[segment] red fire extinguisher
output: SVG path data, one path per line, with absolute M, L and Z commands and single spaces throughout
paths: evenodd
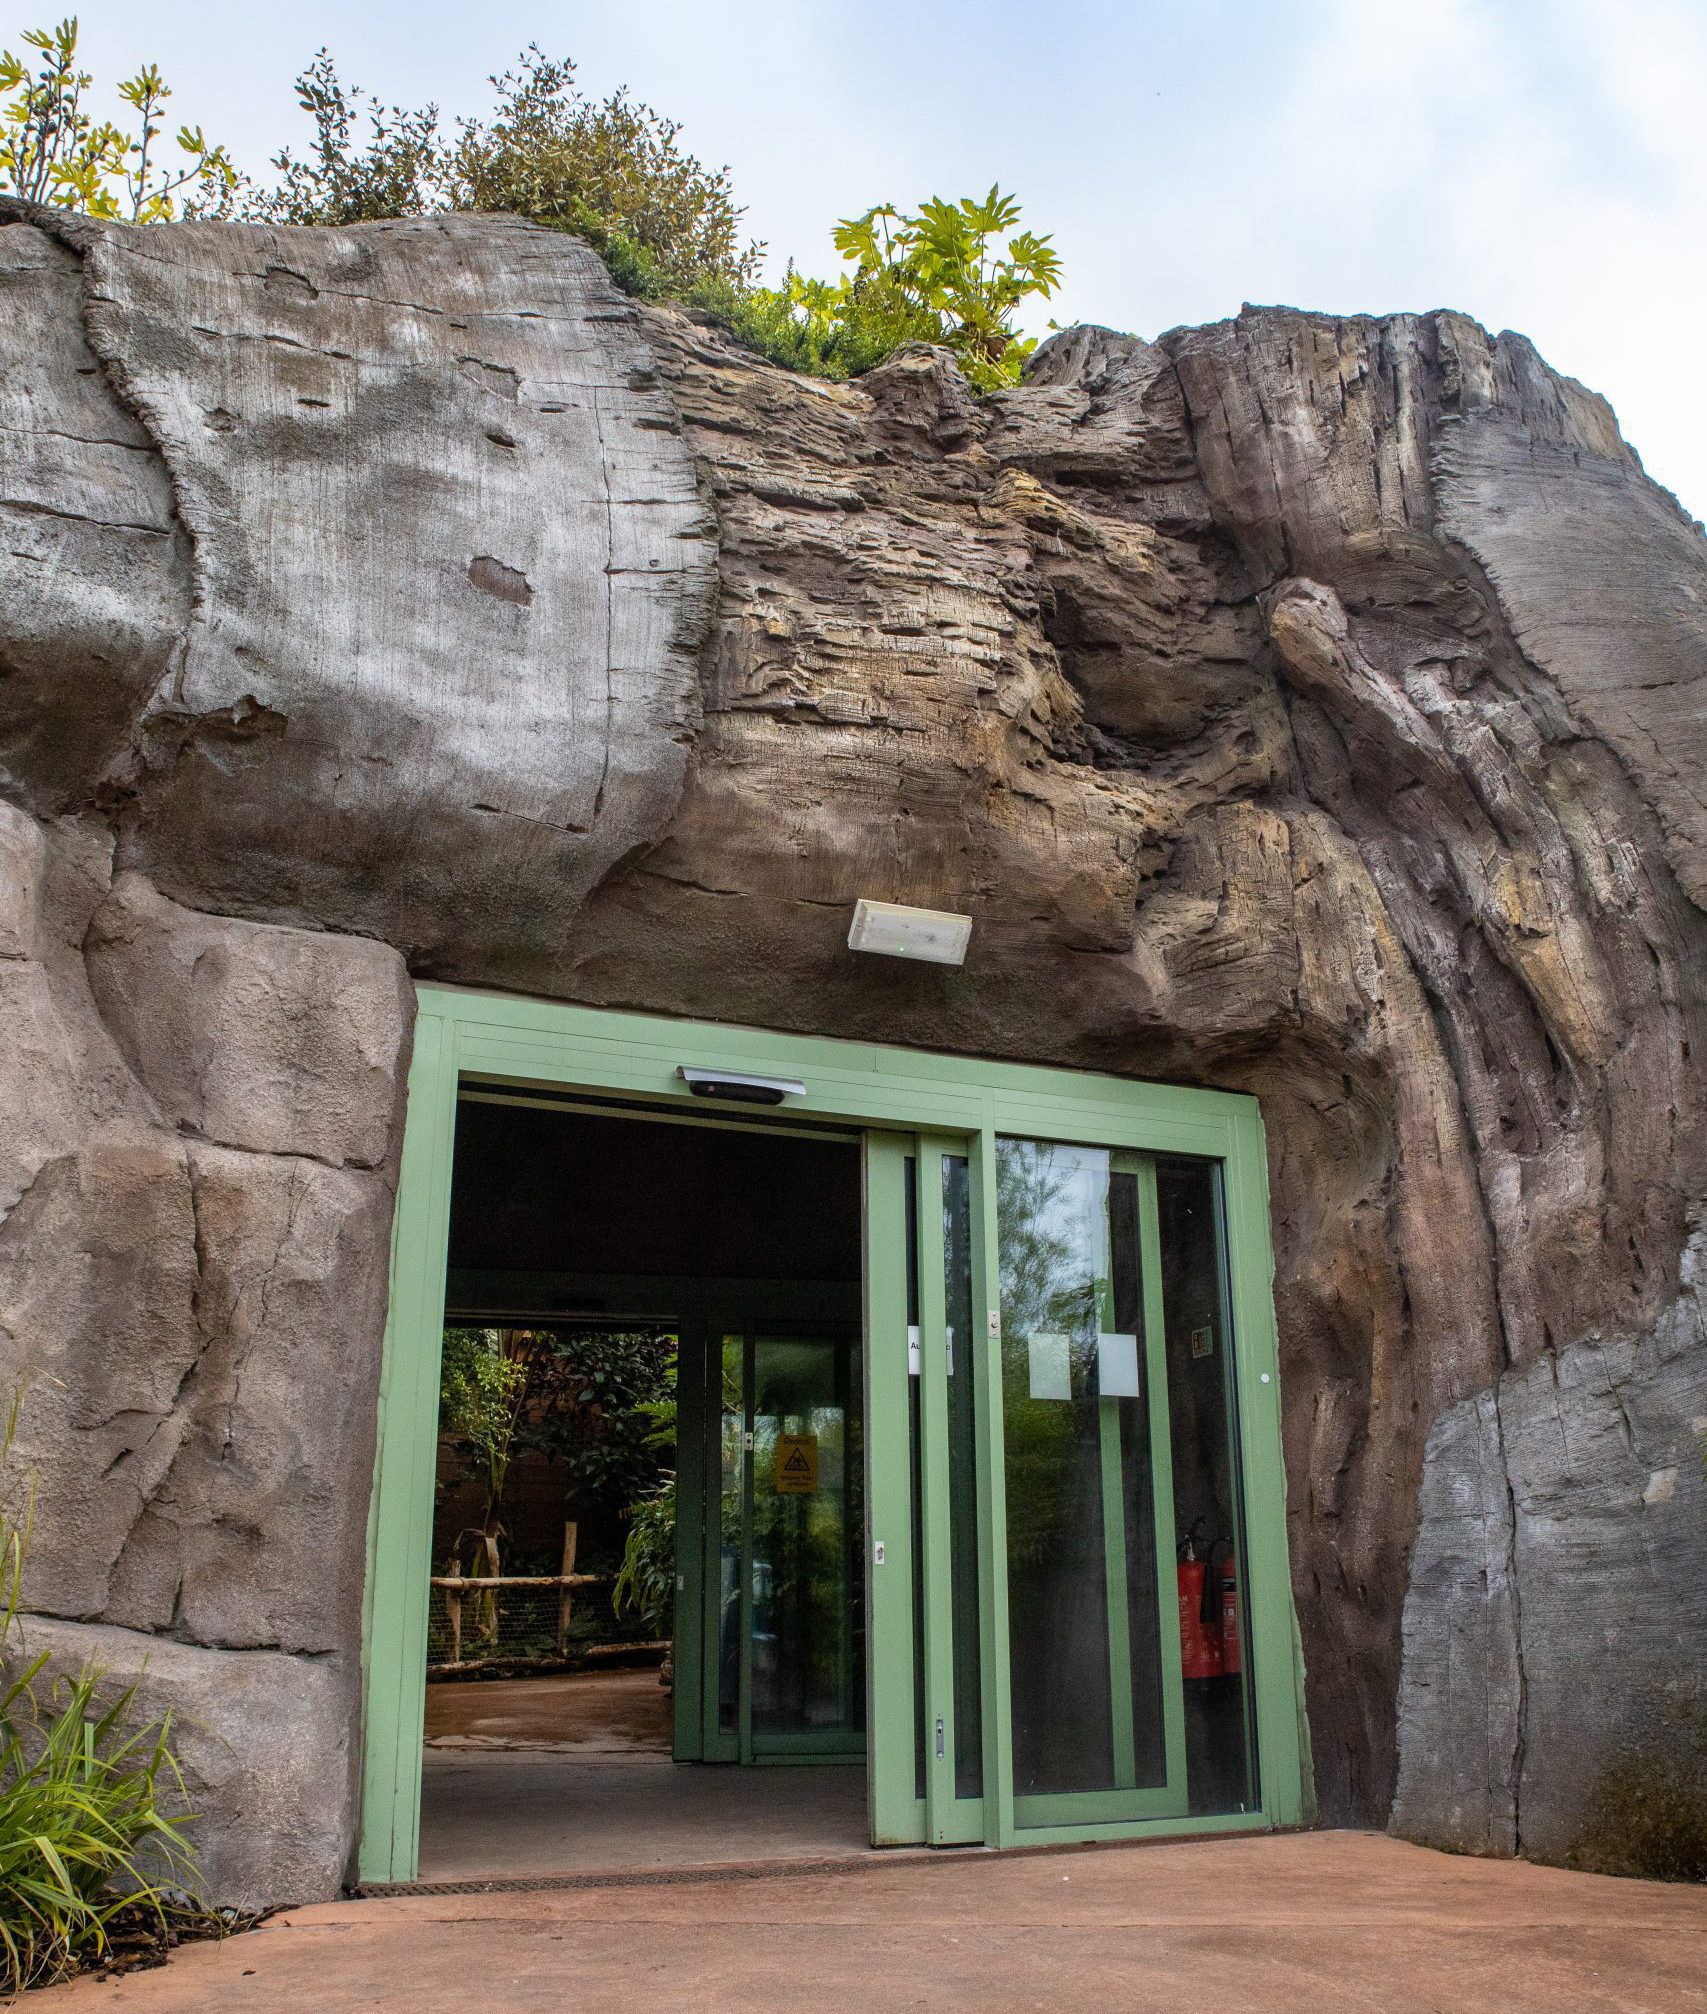
M 1215 1574 L 1219 1604 L 1219 1632 L 1221 1651 L 1221 1669 L 1225 1674 L 1236 1675 L 1242 1672 L 1242 1646 L 1240 1628 L 1236 1557 L 1228 1540 L 1227 1550 Z
M 1221 1675 L 1224 1668 L 1220 1630 L 1215 1626 L 1214 1583 L 1208 1578 L 1208 1562 L 1197 1557 L 1195 1524 L 1182 1539 L 1177 1570 L 1183 1676 L 1189 1679 L 1206 1679 Z

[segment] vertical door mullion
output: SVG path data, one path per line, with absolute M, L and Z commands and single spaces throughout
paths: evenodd
M 1145 1357 L 1155 1529 L 1158 1620 L 1167 1780 L 1170 1791 L 1183 1800 L 1187 1795 L 1184 1722 L 1184 1689 L 1174 1536 L 1175 1522 L 1166 1340 L 1158 1198 L 1154 1158 L 1148 1154 L 1137 1157 Z
M 741 1520 L 739 1556 L 740 1602 L 738 1705 L 739 1761 L 746 1766 L 753 1762 L 752 1710 L 752 1685 L 754 1468 L 756 1455 L 755 1389 L 755 1362 L 756 1340 L 751 1321 L 746 1322 L 742 1341 Z
M 979 1532 L 984 1813 L 986 1842 L 995 1847 L 1015 1844 L 1009 1644 L 1006 1499 L 996 1135 L 987 1122 L 971 1140 L 971 1194 L 974 1334 L 968 1346 L 981 1352 L 981 1374 L 975 1382 Z
M 1105 1619 L 1109 1675 L 1113 1780 L 1115 1788 L 1130 1789 L 1137 1783 L 1125 1492 L 1118 1398 L 1102 1397 L 1099 1388 L 1098 1405 L 1099 1452 L 1105 1576 Z M 1097 1316 L 1100 1330 L 1112 1333 L 1115 1323 L 1114 1310 L 1112 1224 L 1105 1196 L 1104 1215 L 1109 1272 L 1097 1282 Z
M 920 1325 L 921 1333 L 920 1384 L 925 1677 L 927 1826 L 929 1839 L 939 1844 L 951 1837 L 956 1753 L 945 1270 L 943 1157 L 960 1143 L 922 1135 L 919 1141 L 919 1178 L 916 1186 Z
M 908 1353 L 907 1248 L 905 1161 L 911 1142 L 902 1135 L 867 1133 L 864 1147 L 865 1185 L 866 1572 L 868 1687 L 868 1782 L 871 1834 L 874 1844 L 905 1843 L 922 1837 L 915 1785 L 916 1724 L 913 1603 L 912 1487 Z
M 705 1322 L 703 1318 L 677 1323 L 676 1392 L 677 1396 L 675 1569 L 673 1603 L 674 1675 L 672 1747 L 675 1760 L 697 1760 L 704 1756 L 704 1684 L 707 1659 L 704 1653 L 704 1514 L 708 1495 L 707 1460 L 710 1444 L 705 1411 Z

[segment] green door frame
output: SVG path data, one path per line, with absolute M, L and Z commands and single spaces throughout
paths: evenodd
M 433 1490 L 456 1105 L 461 1084 L 581 1090 L 689 1118 L 707 1116 L 676 1076 L 678 1066 L 793 1077 L 807 1086 L 788 1111 L 857 1128 L 866 1135 L 867 1722 L 873 1837 L 881 1842 L 965 1836 L 948 1743 L 947 1793 L 915 1798 L 910 1525 L 904 1215 L 871 1207 L 898 1161 L 889 1136 L 952 1142 L 971 1167 L 977 1408 L 984 1841 L 995 1846 L 1197 1831 L 1249 1830 L 1302 1823 L 1307 1795 L 1301 1659 L 1290 1591 L 1264 1136 L 1257 1101 L 1242 1095 L 731 1026 L 671 1020 L 429 985 L 421 986 L 392 1249 L 390 1310 L 384 1348 L 364 1606 L 362 1880 L 411 1881 L 417 1865 Z M 1018 1825 L 1012 1793 L 995 1156 L 1000 1134 L 1220 1162 L 1226 1226 L 1226 1263 L 1243 1470 L 1251 1645 L 1262 1806 L 1234 1817 Z M 939 1669 L 926 1712 L 952 1714 Z

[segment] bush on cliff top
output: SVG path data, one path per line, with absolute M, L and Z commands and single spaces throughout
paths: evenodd
M 835 379 L 858 375 L 912 341 L 945 345 L 981 391 L 1016 381 L 1035 343 L 1017 331 L 1020 304 L 1054 293 L 1061 266 L 1047 236 L 1019 229 L 1019 203 L 993 186 L 985 198 L 931 199 L 909 214 L 886 202 L 838 225 L 834 240 L 847 268 L 835 282 L 810 278 L 789 267 L 779 287 L 759 284 L 764 246 L 744 238 L 728 169 L 709 169 L 680 146 L 680 127 L 622 89 L 597 102 L 577 88 L 574 63 L 528 48 L 513 69 L 492 78 L 497 104 L 491 116 L 443 123 L 437 106 L 390 106 L 343 82 L 324 49 L 296 80 L 298 101 L 313 123 L 313 140 L 301 154 L 279 153 L 270 185 L 239 175 L 227 152 L 187 125 L 175 137 L 182 161 L 161 170 L 162 105 L 170 93 L 153 65 L 119 87 L 140 122 L 135 132 L 93 120 L 84 107 L 92 77 L 77 67 L 77 20 L 25 35 L 41 62 L 0 53 L 0 131 L 0 187 L 31 199 L 126 221 L 234 215 L 265 222 L 333 225 L 452 210 L 511 212 L 584 237 L 605 259 L 617 283 L 638 297 L 678 302 L 723 327 L 761 354 L 792 369 Z

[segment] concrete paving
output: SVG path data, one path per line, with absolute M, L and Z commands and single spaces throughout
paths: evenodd
M 783 1766 L 742 1769 L 733 1766 L 675 1765 L 665 1756 L 604 1755 L 581 1759 L 572 1754 L 520 1751 L 451 1755 L 428 1751 L 423 1772 L 419 1878 L 428 1882 L 504 1880 L 596 1871 L 653 1872 L 734 1862 L 806 1860 L 869 1851 L 864 1766 Z
M 1707 2007 L 1707 1892 L 1437 1855 L 1373 1834 L 1325 1833 L 1023 1855 L 874 1856 L 840 1871 L 357 1901 L 297 1910 L 222 1945 L 184 1949 L 162 1971 L 56 1989 L 51 2004 L 70 2014 L 298 2014 L 562 2014 L 888 2014 L 888 2010 L 1091 2010 L 1106 2014 L 1614 2014 L 1687 2014 Z
M 670 1759 L 670 1703 L 653 1669 L 498 1681 L 435 1683 L 428 1687 L 419 1877 L 433 1883 L 526 1879 L 596 1871 L 657 1872 L 722 1864 L 841 1858 L 868 1850 L 864 1766 L 676 1766 Z

